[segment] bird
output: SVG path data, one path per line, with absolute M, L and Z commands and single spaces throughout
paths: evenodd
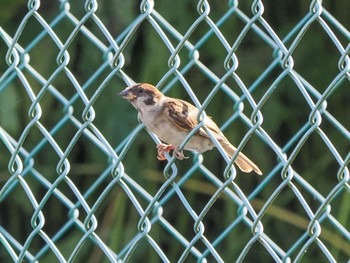
M 162 161 L 167 159 L 164 155 L 165 152 L 169 153 L 173 149 L 173 154 L 177 159 L 182 160 L 188 158 L 178 148 L 188 135 L 198 124 L 197 118 L 198 110 L 195 106 L 188 102 L 183 100 L 166 96 L 151 84 L 145 83 L 138 83 L 127 87 L 118 94 L 129 102 L 138 110 L 138 118 L 148 130 L 157 135 L 160 140 L 167 144 L 161 143 L 157 145 L 158 159 Z M 215 145 L 203 127 L 200 127 L 189 140 L 183 149 L 201 153 L 213 149 Z M 236 151 L 236 149 L 228 140 L 213 120 L 209 117 L 205 117 L 204 126 L 213 134 L 225 151 L 227 155 L 231 158 Z M 246 156 L 243 153 L 239 152 L 234 162 L 242 172 L 249 173 L 253 171 L 259 175 L 262 175 L 261 169 Z

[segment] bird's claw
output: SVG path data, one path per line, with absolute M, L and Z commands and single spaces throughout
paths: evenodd
M 157 147 L 157 153 L 158 151 L 157 159 L 161 161 L 167 160 L 166 159 L 166 158 L 164 154 L 164 152 L 168 152 L 168 153 L 175 148 L 174 146 L 170 145 L 162 144 L 158 144 Z
M 180 160 L 186 159 L 190 158 L 185 156 L 184 156 L 183 152 L 178 150 L 178 148 L 174 148 L 174 149 L 173 153 L 176 158 Z
M 171 145 L 162 144 L 158 144 L 157 147 L 157 153 L 158 151 L 157 159 L 161 161 L 167 160 L 164 154 L 165 152 L 169 153 L 172 150 L 174 150 L 173 153 L 176 158 L 180 160 L 186 159 L 189 157 L 184 156 L 183 152 L 178 150 L 178 147 L 175 147 Z

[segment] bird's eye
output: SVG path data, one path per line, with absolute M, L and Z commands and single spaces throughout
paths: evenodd
M 139 94 L 141 94 L 145 92 L 146 91 L 142 88 L 141 87 L 138 91 Z

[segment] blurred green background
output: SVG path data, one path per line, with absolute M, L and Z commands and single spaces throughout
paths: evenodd
M 320 24 L 316 22 L 310 26 L 293 54 L 294 69 L 321 94 L 339 73 L 338 64 L 341 54 Z M 262 127 L 276 144 L 283 148 L 308 120 L 311 109 L 291 78 L 285 77 L 261 110 L 264 120 Z M 145 21 L 137 30 L 123 53 L 126 60 L 123 71 L 136 82 L 158 83 L 167 72 L 170 53 L 149 22 Z M 93 106 L 96 113 L 94 124 L 113 147 L 117 147 L 138 124 L 135 109 L 117 95 L 127 85 L 117 73 L 115 78 L 109 83 Z M 118 252 L 136 235 L 139 215 L 123 190 L 117 185 L 104 200 L 95 214 L 99 221 L 98 235 L 113 251 Z M 307 230 L 309 219 L 304 209 L 290 188 L 285 187 L 271 205 L 262 220 L 265 233 L 286 252 Z M 339 165 L 327 146 L 317 133 L 312 133 L 291 165 L 317 192 L 326 197 L 338 183 L 337 176 Z M 153 196 L 165 181 L 162 172 L 166 164 L 157 161 L 155 143 L 144 129 L 139 133 L 123 161 L 127 173 Z M 83 135 L 75 145 L 68 158 L 71 164 L 70 178 L 82 193 L 86 192 L 106 168 L 111 160 Z M 0 92 L 0 126 L 17 141 L 29 122 L 28 113 L 31 102 L 19 79 L 14 77 Z M 250 29 L 236 52 L 239 62 L 237 73 L 247 87 L 252 85 L 274 59 L 274 50 Z M 320 126 L 344 160 L 350 149 L 349 131 L 350 125 L 349 81 L 344 81 L 327 100 L 327 110 L 346 130 L 347 134 L 342 133 L 325 117 Z M 18 184 L 0 204 L 0 225 L 22 244 L 33 230 L 29 220 L 34 212 L 23 190 Z M 69 69 L 81 85 L 85 84 L 105 60 L 105 55 L 84 34 L 78 33 L 68 50 L 70 56 Z M 264 18 L 282 40 L 309 11 L 311 1 L 285 0 L 281 1 L 264 1 Z M 96 14 L 115 39 L 140 13 L 140 1 L 114 1 L 100 0 Z M 155 10 L 183 35 L 197 18 L 197 1 L 177 0 L 179 1 L 155 1 Z M 230 224 L 239 213 L 237 206 L 222 194 L 204 219 L 207 237 L 211 242 Z M 181 188 L 198 215 L 217 189 L 198 168 Z M 30 65 L 47 79 L 57 68 L 56 57 L 60 51 L 47 34 L 30 52 Z M 350 241 L 326 219 L 322 224 L 321 239 L 338 262 L 346 262 L 350 256 Z M 5 0 L 0 3 L 0 25 L 12 38 L 28 10 L 26 0 Z M 234 262 L 252 235 L 248 226 L 242 223 L 218 245 L 217 250 L 225 261 Z M 266 176 L 275 168 L 279 161 L 272 149 L 255 134 L 245 147 L 243 151 L 257 163 Z M 214 35 L 199 49 L 201 62 L 221 78 L 226 72 L 223 65 L 227 52 Z M 163 216 L 180 232 L 189 239 L 193 238 L 193 220 L 175 196 L 165 204 Z M 57 198 L 51 197 L 43 210 L 46 222 L 43 230 L 50 236 L 57 232 L 67 220 L 68 210 Z M 237 111 L 237 103 L 220 90 L 206 110 L 220 126 Z M 59 160 L 55 151 L 47 144 L 34 156 L 35 168 L 51 183 L 57 178 L 56 167 Z M 40 102 L 43 112 L 40 122 L 50 131 L 64 116 L 65 108 L 49 91 Z M 178 259 L 184 248 L 159 224 L 155 224 L 150 233 L 172 262 Z M 202 103 L 215 84 L 197 68 L 193 66 L 184 77 Z M 349 233 L 350 193 L 343 188 L 332 201 L 332 214 Z M 323 1 L 323 6 L 348 30 L 350 22 L 350 1 Z M 257 213 L 282 181 L 279 169 L 251 202 Z M 219 29 L 231 46 L 246 25 L 233 14 Z M 108 262 L 101 250 L 91 242 L 84 245 L 77 258 L 77 262 Z M 224 162 L 216 150 L 204 154 L 204 165 L 223 181 Z M 44 28 L 32 17 L 26 25 L 18 42 L 25 49 Z M 238 118 L 226 127 L 225 134 L 236 146 L 250 129 Z M 56 243 L 65 257 L 69 256 L 82 234 L 79 230 L 72 230 Z M 159 262 L 159 256 L 142 241 L 131 258 L 131 262 Z M 65 74 L 61 72 L 51 84 L 69 100 L 76 94 L 76 90 Z M 63 12 L 59 1 L 42 1 L 39 13 L 48 23 Z M 263 178 L 240 174 L 235 181 L 247 196 L 263 183 Z M 284 71 L 278 66 L 257 87 L 252 95 L 255 101 L 259 101 L 273 82 Z M 4 144 L 0 142 L 0 188 L 11 176 L 7 166 L 11 156 Z M 67 147 L 78 129 L 67 122 L 54 137 L 63 150 Z M 268 252 L 257 242 L 246 256 L 246 262 L 274 262 Z M 210 1 L 211 11 L 209 17 L 216 23 L 229 9 L 228 1 Z M 312 244 L 301 262 L 327 262 L 326 258 L 317 245 Z M 53 29 L 63 43 L 68 38 L 74 27 L 68 19 L 64 19 Z M 30 153 L 44 136 L 36 129 L 32 129 L 25 140 L 24 148 Z M 297 181 L 293 181 L 315 214 L 321 203 Z M 112 69 L 107 68 L 87 85 L 86 94 L 89 99 Z M 39 201 L 47 191 L 29 172 L 25 179 Z M 70 1 L 70 12 L 79 20 L 85 15 L 84 1 Z M 190 160 L 178 163 L 177 182 L 192 166 L 197 157 L 189 153 Z M 344 48 L 349 44 L 350 35 L 326 20 Z M 169 96 L 191 100 L 178 80 L 168 92 Z M 100 194 L 113 178 L 107 177 L 86 201 L 92 206 Z M 5 58 L 8 47 L 0 38 L 0 75 L 8 69 Z M 203 21 L 189 39 L 194 45 L 210 28 Z M 108 47 L 108 42 L 91 18 L 84 24 Z M 36 95 L 43 86 L 27 72 L 23 71 Z M 80 120 L 85 106 L 79 99 L 74 105 L 74 116 Z M 64 182 L 57 188 L 75 203 L 76 198 Z M 239 8 L 250 17 L 252 1 L 239 1 Z M 182 64 L 180 69 L 191 60 L 188 50 L 184 49 L 180 53 Z M 238 85 L 231 79 L 225 83 L 239 96 L 243 95 Z M 30 251 L 38 251 L 44 243 L 38 236 L 30 246 Z M 4 248 L 0 246 L 0 262 L 10 262 L 10 258 Z M 54 255 L 50 251 L 40 258 L 40 262 L 53 262 Z M 253 111 L 250 105 L 245 101 L 244 112 L 249 118 Z M 293 151 L 295 144 L 285 150 L 288 156 Z M 141 205 L 146 208 L 149 202 L 140 198 Z M 169 39 L 175 47 L 178 42 L 173 36 Z M 191 254 L 187 262 L 196 261 Z M 209 262 L 215 260 L 209 256 Z M 290 40 L 285 45 L 290 46 Z

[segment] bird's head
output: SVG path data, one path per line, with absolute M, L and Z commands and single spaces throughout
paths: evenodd
M 121 92 L 119 94 L 121 97 L 127 100 L 136 108 L 140 111 L 146 110 L 151 108 L 158 104 L 158 103 L 164 96 L 159 90 L 152 85 L 150 84 L 144 83 L 140 83 L 142 84 L 137 84 L 130 86 L 126 88 Z

